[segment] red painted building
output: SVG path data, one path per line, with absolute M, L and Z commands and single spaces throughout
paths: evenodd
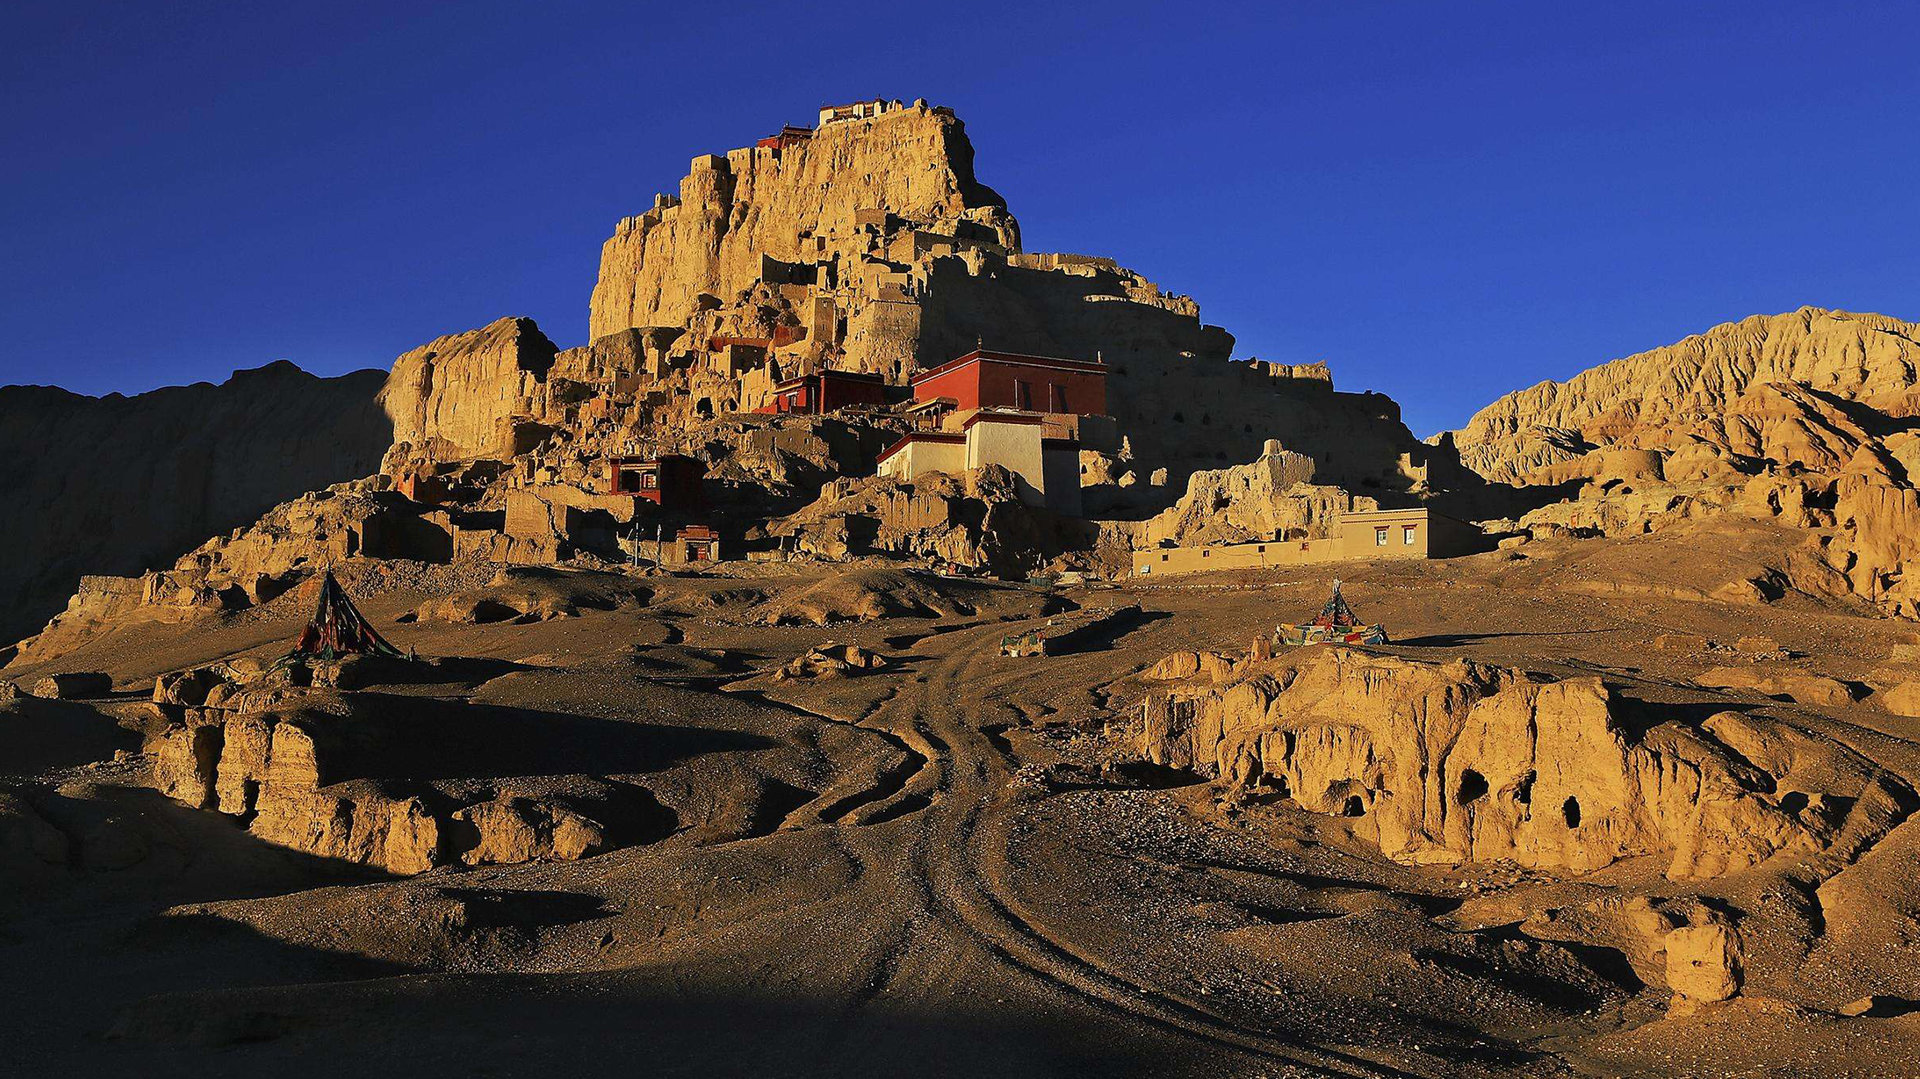
M 823 371 L 782 381 L 776 385 L 773 400 L 754 411 L 769 414 L 796 413 L 820 415 L 851 406 L 879 407 L 886 405 L 886 385 L 881 376 L 839 371 Z
M 756 147 L 778 150 L 807 141 L 813 134 L 812 129 L 790 125 L 784 125 L 779 133 L 756 141 Z
M 703 505 L 702 483 L 705 473 L 705 464 L 696 458 L 680 455 L 665 455 L 655 458 L 614 458 L 609 461 L 609 482 L 612 493 L 640 497 L 654 502 L 664 510 L 685 510 L 698 508 Z
M 911 384 L 915 400 L 952 399 L 957 411 L 996 407 L 1060 414 L 1106 415 L 1106 368 L 1103 363 L 978 350 L 912 377 Z

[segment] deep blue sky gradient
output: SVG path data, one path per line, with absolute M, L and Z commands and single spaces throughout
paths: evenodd
M 323 374 L 379 365 L 434 336 L 525 313 L 563 346 L 582 343 L 600 244 L 617 220 L 675 187 L 691 156 L 742 145 L 833 100 L 922 97 L 957 109 L 977 146 L 979 176 L 1007 197 L 1031 248 L 1106 254 L 1201 302 L 1204 317 L 1234 332 L 1241 356 L 1331 363 L 1339 386 L 1392 393 L 1418 435 L 1457 424 L 1495 395 L 1742 317 L 1810 304 L 1920 316 L 1920 5 L 1414 3 L 988 5 L 491 3 L 97 4 L 11 0 L 0 13 L 0 382 L 52 383 L 93 394 L 208 379 L 283 357 Z

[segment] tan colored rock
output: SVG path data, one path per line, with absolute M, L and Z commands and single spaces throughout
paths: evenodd
M 1660 651 L 1681 652 L 1705 652 L 1712 644 L 1704 635 L 1667 633 L 1658 635 L 1654 639 L 1654 647 Z
M 528 318 L 503 318 L 479 329 L 441 337 L 398 358 L 378 399 L 393 421 L 393 441 L 432 461 L 445 461 L 479 457 L 511 457 L 516 450 L 512 419 L 532 413 L 557 349 Z
M 34 684 L 33 695 L 44 699 L 64 699 L 101 697 L 111 694 L 113 684 L 111 676 L 101 672 L 69 672 L 43 677 Z
M 202 667 L 160 675 L 156 680 L 153 695 L 155 703 L 179 705 L 189 707 L 201 707 L 207 704 L 209 695 L 215 688 L 228 685 L 228 681 L 215 667 Z
M 1217 681 L 1231 673 L 1234 665 L 1232 658 L 1216 652 L 1201 652 L 1183 651 L 1171 653 L 1142 673 L 1141 678 L 1151 681 L 1181 681 L 1203 674 L 1210 680 Z
M 1678 722 L 1658 725 L 1635 740 L 1613 716 L 1615 701 L 1597 679 L 1538 682 L 1522 672 L 1467 663 L 1432 664 L 1327 647 L 1239 669 L 1229 683 L 1153 696 L 1143 706 L 1138 749 L 1152 763 L 1193 768 L 1231 784 L 1275 784 L 1308 811 L 1354 817 L 1387 855 L 1407 863 L 1512 860 L 1523 865 L 1590 870 L 1630 855 L 1665 852 L 1675 879 L 1710 877 L 1755 864 L 1782 849 L 1813 850 L 1831 833 L 1831 824 L 1783 810 L 1772 795 L 1780 780 Z M 1793 742 L 1795 770 L 1815 772 L 1834 794 L 1853 798 L 1867 781 L 1868 766 L 1836 742 Z M 1734 718 L 1720 726 L 1756 746 L 1775 734 L 1772 721 Z
M 1809 465 L 1837 464 L 1836 454 L 1819 445 L 1817 424 L 1798 424 L 1791 432 L 1741 424 L 1732 413 L 1745 395 L 1764 393 L 1768 384 L 1803 383 L 1814 390 L 1888 410 L 1904 409 L 1915 384 L 1915 369 L 1920 366 L 1920 327 L 1883 316 L 1808 308 L 1780 315 L 1758 316 L 1719 326 L 1678 343 L 1598 366 L 1564 382 L 1547 382 L 1503 397 L 1475 415 L 1454 438 L 1464 463 L 1492 479 L 1507 480 L 1571 454 L 1524 449 L 1534 430 L 1569 431 L 1574 442 L 1607 446 L 1625 438 L 1635 448 L 1660 449 L 1670 444 L 1661 435 L 1670 430 L 1693 431 L 1701 417 L 1710 421 L 1720 444 L 1733 451 L 1775 459 L 1796 458 Z M 1767 445 L 1789 437 L 1797 444 L 1784 450 Z
M 676 197 L 663 196 L 648 213 L 625 220 L 606 243 L 591 304 L 590 335 L 596 338 L 632 327 L 684 325 L 707 297 L 729 298 L 761 279 L 763 255 L 789 264 L 865 255 L 860 212 L 880 210 L 929 233 L 952 235 L 966 230 L 1008 250 L 1018 250 L 1018 227 L 998 196 L 975 180 L 964 126 L 946 110 L 907 106 L 871 119 L 824 124 L 806 140 L 776 151 L 754 148 L 696 158 Z
M 857 674 L 885 667 L 889 663 L 886 657 L 856 645 L 835 646 L 829 645 L 812 649 L 774 671 L 774 680 L 828 678 Z
M 1669 1014 L 1686 1014 L 1698 1005 L 1728 1001 L 1740 991 L 1743 975 L 1742 947 L 1738 935 L 1728 926 L 1711 923 L 1681 927 L 1670 932 L 1665 937 L 1667 981 L 1675 996 Z
M 1821 530 L 1817 555 L 1783 567 L 1777 581 L 1816 596 L 1852 592 L 1899 616 L 1919 617 L 1920 495 L 1912 486 L 1920 441 L 1898 423 L 1920 409 L 1915 361 L 1920 361 L 1920 327 L 1882 316 L 1806 308 L 1722 325 L 1684 341 L 1593 368 L 1565 382 L 1547 382 L 1496 400 L 1450 438 L 1465 465 L 1492 480 L 1517 484 L 1583 483 L 1576 497 L 1534 508 L 1519 523 L 1621 536 L 1658 531 L 1682 522 L 1736 514 L 1794 529 Z M 1735 587 L 1724 601 L 1767 600 L 1767 589 L 1745 596 Z
M 1882 708 L 1895 715 L 1909 717 L 1920 718 L 1920 682 L 1905 682 L 1890 687 L 1880 692 L 1875 699 Z
M 139 575 L 157 554 L 170 558 L 209 537 L 244 525 L 284 499 L 374 470 L 390 442 L 387 421 L 373 400 L 383 376 L 371 371 L 321 379 L 281 360 L 258 369 L 235 372 L 225 383 L 170 387 L 130 396 L 88 397 L 49 387 L 0 386 L 0 459 L 34 463 L 10 475 L 5 510 L 0 513 L 0 596 L 0 644 L 19 640 L 57 615 L 83 575 Z M 111 516 L 97 516 L 109 501 Z
M 1250 463 L 1219 470 L 1197 471 L 1189 477 L 1186 492 L 1177 503 L 1136 530 L 1133 546 L 1192 545 L 1327 536 L 1341 513 L 1379 509 L 1376 499 L 1352 495 L 1341 488 L 1312 484 L 1316 468 L 1313 458 L 1276 447 Z
M 1775 654 L 1781 651 L 1779 644 L 1773 638 L 1764 636 L 1742 636 L 1735 641 L 1734 649 L 1742 654 L 1757 655 Z
M 573 861 L 605 849 L 605 831 L 599 824 L 563 806 L 519 798 L 508 798 L 466 807 L 453 813 L 457 836 L 466 828 L 465 848 L 458 853 L 461 862 L 468 865 L 503 864 L 536 860 Z
M 223 742 L 222 731 L 218 724 L 171 728 L 149 747 L 154 754 L 156 785 L 163 794 L 193 808 L 205 808 L 213 804 L 217 769 Z
M 1788 698 L 1797 703 L 1821 707 L 1846 707 L 1856 700 L 1854 687 L 1832 677 L 1791 670 L 1772 670 L 1749 667 L 1715 667 L 1695 677 L 1696 684 L 1712 688 L 1751 690 L 1768 696 Z

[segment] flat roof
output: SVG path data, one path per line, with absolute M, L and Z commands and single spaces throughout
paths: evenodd
M 614 456 L 609 459 L 620 467 L 655 465 L 666 463 L 686 463 L 703 464 L 698 458 L 681 454 L 665 454 L 656 456 Z
M 914 432 L 905 436 L 880 454 L 876 460 L 876 464 L 883 462 L 898 452 L 917 442 L 924 442 L 954 444 L 965 444 L 965 435 L 945 432 Z
M 1103 362 L 1087 361 L 977 349 L 956 359 L 913 376 L 909 384 L 916 386 L 925 380 L 946 374 L 982 360 L 1000 363 L 1104 375 L 1108 368 Z
M 996 422 L 1029 425 L 1041 425 L 1046 421 L 1041 414 L 1033 412 L 980 409 L 971 414 L 962 423 L 963 429 L 972 427 L 975 423 L 988 422 Z

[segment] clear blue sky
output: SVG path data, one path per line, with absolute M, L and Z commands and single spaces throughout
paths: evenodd
M 324 374 L 382 365 L 412 345 L 507 314 L 531 315 L 561 345 L 582 343 L 600 243 L 616 221 L 674 187 L 692 155 L 742 145 L 835 99 L 921 96 L 957 109 L 977 145 L 979 176 L 1008 198 L 1031 248 L 1107 254 L 1200 301 L 1204 316 L 1237 334 L 1241 356 L 1332 363 L 1338 385 L 1392 393 L 1418 435 L 1455 424 L 1496 395 L 1746 315 L 1812 304 L 1920 316 L 1920 5 L 1366 3 L 1095 5 L 1084 14 L 987 5 L 497 3 L 95 4 L 11 0 L 0 14 L 0 251 L 0 382 L 42 382 L 100 394 L 210 378 L 283 357 Z

